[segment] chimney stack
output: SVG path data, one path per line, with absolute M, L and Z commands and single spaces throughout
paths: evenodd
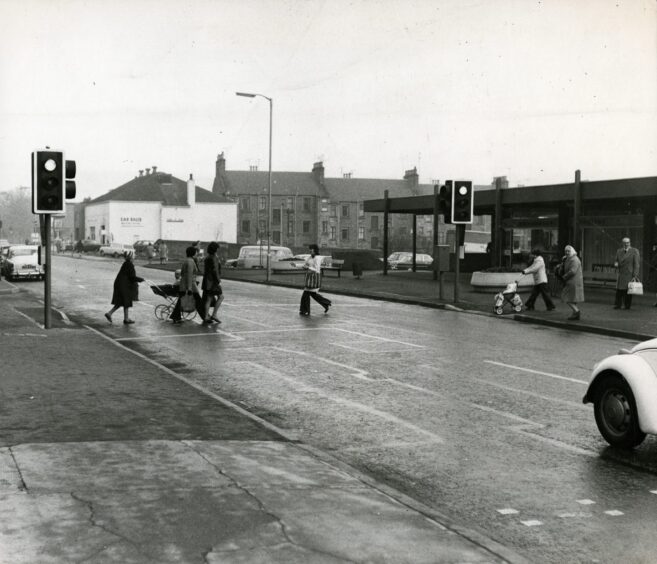
M 150 173 L 150 168 L 146 168 L 145 171 L 146 171 L 146 175 L 149 175 Z
M 324 185 L 324 167 L 322 161 L 319 161 L 315 163 L 314 162 L 312 172 L 314 180 L 320 185 Z
M 190 207 L 195 205 L 195 182 L 191 173 L 189 179 L 187 182 L 187 203 Z
M 139 177 L 142 177 L 144 172 L 143 169 L 140 169 L 139 172 Z
M 157 167 L 156 166 L 152 166 L 152 173 L 155 174 L 157 170 Z

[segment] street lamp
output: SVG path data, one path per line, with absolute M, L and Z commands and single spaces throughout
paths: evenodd
M 238 96 L 253 98 L 258 96 L 264 98 L 269 101 L 269 108 L 270 112 L 269 119 L 269 161 L 268 184 L 267 229 L 267 257 L 266 264 L 267 266 L 266 281 L 270 282 L 271 272 L 270 256 L 271 238 L 272 208 L 272 203 L 271 199 L 272 193 L 272 127 L 273 105 L 273 99 L 265 95 L 254 93 L 236 92 L 237 97 Z

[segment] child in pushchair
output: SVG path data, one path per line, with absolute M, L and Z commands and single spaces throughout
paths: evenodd
M 518 282 L 517 280 L 508 284 L 505 289 L 495 295 L 495 299 L 494 312 L 498 315 L 503 315 L 505 305 L 509 304 L 515 312 L 521 312 L 523 308 L 523 302 L 518 292 Z
M 164 297 L 167 302 L 166 304 L 159 304 L 155 306 L 154 313 L 157 318 L 161 320 L 168 320 L 175 307 L 179 294 L 179 289 L 181 274 L 181 270 L 179 269 L 174 272 L 175 280 L 174 284 L 169 284 L 157 285 L 151 282 L 150 286 L 154 294 Z M 192 312 L 181 312 L 184 319 L 192 319 L 196 314 L 195 310 Z

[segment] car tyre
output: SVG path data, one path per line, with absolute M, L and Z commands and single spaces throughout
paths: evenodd
M 105 253 L 103 251 L 99 251 L 100 256 L 103 257 Z
M 621 448 L 630 449 L 639 445 L 645 439 L 646 434 L 640 430 L 636 402 L 631 388 L 625 379 L 617 373 L 605 375 L 596 387 L 596 394 L 594 404 L 594 411 L 596 423 L 601 434 L 610 445 Z

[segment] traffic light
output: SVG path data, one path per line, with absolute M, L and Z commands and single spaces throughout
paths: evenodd
M 439 194 L 439 211 L 443 214 L 444 224 L 452 224 L 452 215 L 451 211 L 452 207 L 452 181 L 448 180 L 440 189 Z
M 65 161 L 63 151 L 49 150 L 36 150 L 32 154 L 32 211 L 36 214 L 65 213 L 65 199 L 74 198 L 76 193 L 75 182 L 71 179 L 75 177 L 76 171 L 75 161 Z
M 473 193 L 473 186 L 471 181 L 464 181 L 458 180 L 454 182 L 454 186 L 451 194 L 452 198 L 451 207 L 451 222 L 457 224 L 470 224 L 473 220 L 473 206 L 474 202 Z

